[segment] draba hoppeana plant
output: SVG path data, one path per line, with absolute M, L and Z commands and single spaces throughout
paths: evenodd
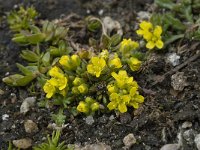
M 27 67 L 17 63 L 17 65 L 22 74 L 16 74 L 3 78 L 4 82 L 12 86 L 26 86 L 33 81 L 37 81 L 37 87 L 40 86 L 45 95 L 44 100 L 39 103 L 42 106 L 46 106 L 50 107 L 56 105 L 60 106 L 59 113 L 52 115 L 52 119 L 56 122 L 60 124 L 64 123 L 63 119 L 67 118 L 63 115 L 63 111 L 66 109 L 73 114 L 83 113 L 87 115 L 93 115 L 97 112 L 107 112 L 113 110 L 118 111 L 121 113 L 127 112 L 129 107 L 136 109 L 144 102 L 144 97 L 140 95 L 138 83 L 133 79 L 132 72 L 139 71 L 146 56 L 147 55 L 144 47 L 137 41 L 127 38 L 122 39 L 122 36 L 118 34 L 111 35 L 103 30 L 99 45 L 91 46 L 86 49 L 73 49 L 70 45 L 70 41 L 68 35 L 68 29 L 57 22 L 51 21 L 40 21 L 40 25 L 37 25 L 33 19 L 40 15 L 32 7 L 26 9 L 20 8 L 20 10 L 12 12 L 8 17 L 8 21 L 11 29 L 14 33 L 13 41 L 25 46 L 29 45 L 26 50 L 21 51 L 21 57 L 28 62 Z M 157 48 L 161 49 L 164 45 L 161 35 L 162 33 L 162 27 L 158 25 L 154 25 L 148 21 L 142 21 L 139 26 L 140 28 L 135 32 L 146 41 L 146 49 L 152 49 Z M 90 18 L 90 21 L 86 24 L 90 32 L 95 32 L 104 27 L 100 19 Z M 20 16 L 20 14 L 25 14 L 25 16 Z M 31 11 L 31 14 L 26 14 Z

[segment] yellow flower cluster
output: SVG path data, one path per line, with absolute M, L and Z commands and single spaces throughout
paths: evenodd
M 85 82 L 84 84 L 84 80 L 82 78 L 76 77 L 73 82 L 74 87 L 73 85 L 72 89 L 72 93 L 77 94 L 86 94 L 88 91 L 88 86 Z
M 129 38 L 130 39 L 122 39 L 124 40 L 120 43 L 120 47 L 119 50 L 122 54 L 122 55 L 126 56 L 127 54 L 129 56 L 131 51 L 133 50 L 137 50 L 135 49 L 139 48 L 139 43 L 135 41 L 133 41 Z
M 51 98 L 57 91 L 64 96 L 66 96 L 66 91 L 67 93 L 66 89 L 68 80 L 66 76 L 63 73 L 61 69 L 55 66 L 56 67 L 53 67 L 49 72 L 50 77 L 51 75 L 51 79 L 47 80 L 44 86 L 43 87 L 44 92 L 46 93 L 46 97 L 49 98 Z
M 110 101 L 108 105 L 106 106 L 110 109 L 108 110 L 112 110 L 114 109 L 118 110 L 122 113 L 126 112 L 127 110 L 127 106 L 131 106 L 137 109 L 139 107 L 139 103 L 141 103 L 144 101 L 144 97 L 140 95 L 139 95 L 137 82 L 133 80 L 133 77 L 128 77 L 127 72 L 124 70 L 120 70 L 118 73 L 112 72 L 112 76 L 115 80 L 115 82 L 108 85 L 107 87 L 109 95 Z
M 78 55 L 74 55 L 70 56 L 68 55 L 64 55 L 60 58 L 59 62 L 63 67 L 64 69 L 69 70 L 76 70 L 79 65 L 80 67 L 81 60 L 79 56 Z
M 161 38 L 162 31 L 162 27 L 160 26 L 155 26 L 155 28 L 152 24 L 152 23 L 146 21 L 142 21 L 139 26 L 140 26 L 140 29 L 139 29 L 135 32 L 139 35 L 143 36 L 143 37 L 147 42 L 146 47 L 149 49 L 154 49 L 152 48 L 156 47 L 160 49 L 163 48 L 164 44 Z
M 89 64 L 87 65 L 87 69 L 88 73 L 90 73 L 92 75 L 96 76 L 97 78 L 100 77 L 101 73 L 105 67 L 106 65 L 106 60 L 105 62 L 104 58 L 95 56 L 96 57 L 92 57 Z
M 80 112 L 82 112 L 88 115 L 90 115 L 99 109 L 99 103 L 97 102 L 93 99 L 89 97 L 88 97 L 84 100 L 86 101 L 80 101 L 78 107 L 77 105 L 77 110 Z

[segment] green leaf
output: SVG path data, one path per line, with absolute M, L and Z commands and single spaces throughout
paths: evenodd
M 32 73 L 29 69 L 18 63 L 16 63 L 17 66 L 20 71 L 25 75 L 31 75 Z
M 47 52 L 43 55 L 42 60 L 42 61 L 45 66 L 49 66 L 50 64 L 50 52 Z
M 34 34 L 26 36 L 27 41 L 31 44 L 36 44 L 44 41 L 45 37 L 45 34 L 41 33 L 36 33 L 38 34 Z
M 166 46 L 170 44 L 179 39 L 184 37 L 184 34 L 180 34 L 178 35 L 174 35 L 170 36 L 166 41 L 165 39 L 165 44 Z
M 12 41 L 16 42 L 17 43 L 26 44 L 27 42 L 27 40 L 25 36 L 21 34 L 15 34 L 13 38 L 12 37 Z
M 30 62 L 37 62 L 39 60 L 39 56 L 35 53 L 29 50 L 22 50 L 21 54 L 20 55 L 22 58 Z
M 64 124 L 65 122 L 66 117 L 63 113 L 63 109 L 59 109 L 59 112 L 56 114 L 52 114 L 51 116 L 52 120 L 54 120 L 57 125 L 60 126 Z
M 34 33 L 41 33 L 40 29 L 36 26 L 35 25 L 31 25 L 33 26 L 30 26 L 31 31 Z
M 100 29 L 102 25 L 101 21 L 97 18 L 93 17 L 89 17 L 85 20 L 87 20 L 87 27 L 89 31 L 94 32 L 95 32 Z
M 16 86 L 25 86 L 30 83 L 34 78 L 35 80 L 36 75 L 26 75 L 28 76 L 24 76 L 24 77 L 19 79 L 19 80 L 16 81 Z
M 176 5 L 172 0 L 156 0 L 154 1 L 158 6 L 169 9 L 173 9 Z
M 165 22 L 166 22 L 171 25 L 174 29 L 181 30 L 186 30 L 186 26 L 177 18 L 174 17 L 171 13 L 167 13 L 165 16 Z
M 2 79 L 2 81 L 11 86 L 25 86 L 33 80 L 36 76 L 34 75 L 29 75 L 25 76 L 18 74 L 13 74 L 15 75 L 11 75 Z
M 112 47 L 116 46 L 121 42 L 122 36 L 118 34 L 114 34 L 111 38 L 110 40 L 110 44 Z
M 109 47 L 110 41 L 110 37 L 106 36 L 108 35 L 103 34 L 101 40 L 101 44 L 103 48 L 107 49 Z

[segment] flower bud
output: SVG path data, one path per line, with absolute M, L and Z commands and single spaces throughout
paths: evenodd
M 92 111 L 93 111 L 93 112 L 98 110 L 99 108 L 99 104 L 100 103 L 96 102 L 94 103 L 90 106 Z
M 78 86 L 78 89 L 81 94 L 87 93 L 88 92 L 88 88 L 86 84 L 80 84 L 82 85 Z
M 78 107 L 77 105 L 77 109 L 79 112 L 88 113 L 89 111 L 88 106 L 84 101 L 80 101 Z

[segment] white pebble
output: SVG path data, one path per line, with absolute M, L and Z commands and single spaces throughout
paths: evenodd
M 85 118 L 86 124 L 91 125 L 95 122 L 94 121 L 93 116 L 89 116 Z
M 3 114 L 2 117 L 3 122 L 4 121 L 8 120 L 9 116 L 8 114 Z
M 179 148 L 179 144 L 167 144 L 163 146 L 160 150 L 178 150 Z
M 30 109 L 32 107 L 35 105 L 36 97 L 27 97 L 23 102 L 20 108 L 20 113 L 22 113 L 26 114 Z
M 198 150 L 200 150 L 200 134 L 197 134 L 195 137 L 194 141 L 196 145 Z
M 167 58 L 167 62 L 168 62 L 174 66 L 175 66 L 179 65 L 180 61 L 179 63 L 180 57 L 180 56 L 175 53 L 171 53 L 169 54 L 168 54 Z

